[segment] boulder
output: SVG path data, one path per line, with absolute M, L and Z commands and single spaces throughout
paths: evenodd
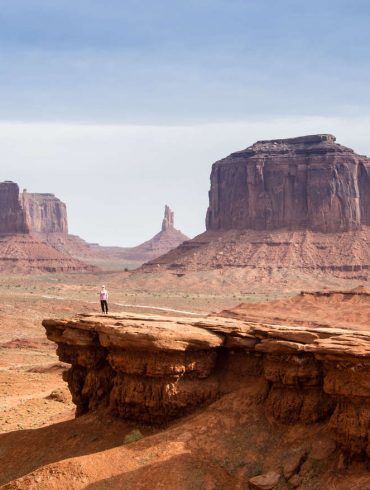
M 300 450 L 288 456 L 284 464 L 283 469 L 283 474 L 286 479 L 289 479 L 295 474 L 299 471 L 300 467 L 304 461 L 306 456 L 306 454 L 305 450 Z
M 293 475 L 289 480 L 289 484 L 290 484 L 292 488 L 298 488 L 301 483 L 302 480 L 300 476 L 298 475 Z
M 280 474 L 273 471 L 268 473 L 250 478 L 248 482 L 251 488 L 261 490 L 271 490 L 275 488 L 278 483 L 280 479 Z

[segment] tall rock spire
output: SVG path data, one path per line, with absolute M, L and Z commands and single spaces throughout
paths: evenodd
M 174 213 L 167 204 L 166 206 L 165 204 L 164 218 L 162 222 L 162 231 L 165 231 L 169 229 L 173 229 L 174 227 Z

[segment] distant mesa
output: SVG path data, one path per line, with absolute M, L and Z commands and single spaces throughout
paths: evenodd
M 139 266 L 144 262 L 164 254 L 189 238 L 174 228 L 174 212 L 166 205 L 161 231 L 151 239 L 135 247 L 128 248 L 118 247 L 106 247 L 95 244 L 91 244 L 79 237 L 68 233 L 68 222 L 66 205 L 52 193 L 30 193 L 25 189 L 21 193 L 18 184 L 11 181 L 0 182 L 0 270 L 20 272 L 44 271 L 49 272 L 93 271 L 100 267 L 104 269 L 122 269 L 127 266 L 131 268 Z
M 0 182 L 0 233 L 5 234 L 28 233 L 68 233 L 66 205 L 52 194 L 43 194 L 29 193 L 25 190 L 20 194 L 18 184 L 10 181 Z
M 336 143 L 336 138 L 328 133 L 293 138 L 259 141 L 244 150 L 236 152 L 212 165 L 209 205 L 206 217 L 206 232 L 183 244 L 169 253 L 150 262 L 145 268 L 162 267 L 175 271 L 182 270 L 205 270 L 221 268 L 243 268 L 250 271 L 250 279 L 257 280 L 270 277 L 273 269 L 282 276 L 290 270 L 335 274 L 347 278 L 367 280 L 370 268 L 370 158 L 356 154 L 353 150 Z
M 366 157 L 358 155 L 352 150 L 336 143 L 333 135 L 323 134 L 295 138 L 266 141 L 259 141 L 245 150 L 237 152 L 215 163 L 212 168 L 210 197 L 207 215 L 207 230 L 251 229 L 255 230 L 298 229 L 306 229 L 327 233 L 357 230 L 363 225 L 370 225 L 370 160 Z
M 29 193 L 25 190 L 20 194 L 18 184 L 10 181 L 0 182 L 0 271 L 11 271 L 19 273 L 39 271 L 48 272 L 72 272 L 91 271 L 95 268 L 78 260 L 67 253 L 57 249 L 50 245 L 45 237 L 50 233 L 61 234 L 67 236 L 68 230 L 66 208 L 65 204 L 58 199 L 52 194 L 35 194 Z

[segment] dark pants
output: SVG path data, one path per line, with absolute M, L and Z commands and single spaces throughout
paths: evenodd
M 101 305 L 101 308 L 103 313 L 108 313 L 108 305 L 107 300 L 102 300 L 100 301 Z

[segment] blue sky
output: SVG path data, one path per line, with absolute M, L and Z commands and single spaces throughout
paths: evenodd
M 307 2 L 284 0 L 177 0 L 63 1 L 12 0 L 1 2 L 0 57 L 3 66 L 0 77 L 0 117 L 15 120 L 63 120 L 128 123 L 175 123 L 232 119 L 258 114 L 345 114 L 369 109 L 370 100 L 369 91 L 370 7 L 368 1 L 313 1 Z
M 340 132 L 342 144 L 358 143 L 357 149 L 370 153 L 370 144 L 354 135 L 354 127 L 368 130 L 370 61 L 370 6 L 368 1 L 214 0 L 104 0 L 78 0 L 74 2 L 57 0 L 0 0 L 0 123 L 6 124 L 8 139 L 0 138 L 0 150 L 15 170 L 13 176 L 6 164 L 1 178 L 20 179 L 22 185 L 36 191 L 53 191 L 67 199 L 72 231 L 92 240 L 107 243 L 133 244 L 145 239 L 158 227 L 162 206 L 167 200 L 178 213 L 178 226 L 191 235 L 203 230 L 211 161 L 253 143 L 255 138 L 294 136 L 306 132 Z M 126 190 L 112 200 L 108 185 L 99 185 L 106 180 L 114 187 L 119 179 Z M 81 201 L 89 202 L 89 209 L 104 225 L 103 229 L 88 220 Z M 148 182 L 143 203 L 137 195 L 139 183 L 152 175 L 153 190 Z M 199 192 L 188 205 L 185 191 L 172 192 L 182 184 Z M 62 151 L 59 143 L 61 127 L 66 131 Z M 25 123 L 33 137 L 25 143 Z M 100 193 L 101 199 L 91 196 L 88 188 Z M 97 161 L 93 171 L 85 157 Z M 140 138 L 133 137 L 133 127 L 137 128 Z M 122 233 L 117 235 L 118 214 Z M 182 159 L 184 155 L 192 159 L 187 165 Z M 110 130 L 110 149 L 105 145 Z M 57 182 L 52 176 L 63 172 Z M 93 125 L 92 134 L 84 130 Z M 90 154 L 84 144 L 95 150 Z M 155 153 L 148 152 L 154 143 Z M 28 172 L 32 161 L 33 173 Z M 20 156 L 19 146 L 25 149 Z

